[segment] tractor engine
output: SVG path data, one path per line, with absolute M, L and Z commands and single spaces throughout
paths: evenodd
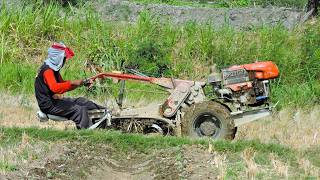
M 215 67 L 212 67 L 211 72 L 208 83 L 212 85 L 214 91 L 217 96 L 225 101 L 234 103 L 235 107 L 239 110 L 243 110 L 243 107 L 247 107 L 249 106 L 254 107 L 262 105 L 267 103 L 270 95 L 270 87 L 269 80 L 279 77 L 279 71 L 277 66 L 271 61 L 265 62 L 258 62 L 250 64 L 232 66 L 228 68 L 221 70 L 221 73 L 217 72 Z

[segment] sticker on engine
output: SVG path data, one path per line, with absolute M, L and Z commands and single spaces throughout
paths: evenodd
M 224 84 L 226 85 L 231 84 L 241 83 L 249 81 L 249 75 L 247 71 L 245 69 L 241 68 L 241 69 L 234 70 L 230 70 L 226 69 L 222 70 Z

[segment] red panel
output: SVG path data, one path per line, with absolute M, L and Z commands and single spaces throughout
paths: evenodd
M 273 79 L 278 77 L 279 75 L 279 71 L 277 66 L 271 61 L 268 61 L 264 62 L 258 62 L 250 64 L 241 65 L 233 66 L 232 66 L 228 69 L 233 70 L 243 68 L 247 70 L 248 71 L 255 71 L 255 77 L 258 79 Z

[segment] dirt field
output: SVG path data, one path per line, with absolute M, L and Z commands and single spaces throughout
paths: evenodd
M 50 143 L 39 142 L 33 143 L 28 141 L 28 135 L 24 136 L 19 144 L 11 147 L 1 148 L 0 160 L 6 160 L 15 164 L 20 164 L 14 172 L 0 172 L 0 179 L 107 179 L 177 179 L 181 178 L 192 179 L 220 179 L 228 173 L 235 171 L 245 179 L 247 177 L 276 178 L 299 177 L 289 163 L 282 160 L 272 154 L 267 157 L 273 163 L 257 164 L 253 161 L 256 153 L 249 149 L 239 154 L 221 153 L 217 153 L 209 147 L 209 149 L 199 145 L 186 146 L 166 149 L 152 152 L 147 154 L 134 152 L 120 152 L 107 144 L 93 144 L 89 142 L 72 142 Z M 284 110 L 267 119 L 258 121 L 239 128 L 235 141 L 240 140 L 244 140 L 257 139 L 266 143 L 278 143 L 299 150 L 316 147 L 320 144 L 319 132 L 320 122 L 320 107 L 315 107 L 308 111 L 289 109 Z M 11 96 L 2 94 L 0 101 L 2 102 L 0 106 L 0 126 L 13 127 L 11 126 L 26 127 L 56 128 L 60 129 L 73 128 L 73 122 L 61 123 L 48 122 L 43 124 L 37 121 L 34 115 L 37 109 L 34 100 L 21 96 Z M 310 175 L 319 176 L 319 168 L 312 165 L 309 160 L 300 158 L 301 167 L 305 167 Z M 17 154 L 24 155 L 27 150 L 27 158 L 22 161 L 18 159 Z
M 30 164 L 25 164 L 19 167 L 20 170 L 17 172 L 4 174 L 5 179 L 44 179 L 48 178 L 61 179 L 112 179 L 179 179 L 180 177 L 197 179 L 217 177 L 219 174 L 212 172 L 215 167 L 214 163 L 210 161 L 214 155 L 210 153 L 205 149 L 200 147 L 191 147 L 173 148 L 148 154 L 136 154 L 135 152 L 122 154 L 115 149 L 104 144 L 74 143 L 52 144 L 50 150 L 46 154 L 44 158 L 38 161 L 34 161 Z

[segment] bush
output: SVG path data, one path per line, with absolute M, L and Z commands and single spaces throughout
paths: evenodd
M 158 44 L 153 40 L 145 40 L 137 43 L 137 48 L 134 52 L 131 59 L 128 61 L 126 67 L 128 68 L 137 69 L 146 74 L 150 76 L 160 77 L 164 75 L 169 75 L 169 68 L 170 60 L 167 58 L 165 50 L 166 48 Z

